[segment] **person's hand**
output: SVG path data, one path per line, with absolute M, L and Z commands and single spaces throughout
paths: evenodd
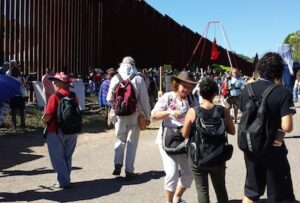
M 163 92 L 162 91 L 158 91 L 158 98 L 160 98 L 163 94 Z
M 181 112 L 177 110 L 170 110 L 169 113 L 169 115 L 176 118 L 180 115 L 181 115 Z

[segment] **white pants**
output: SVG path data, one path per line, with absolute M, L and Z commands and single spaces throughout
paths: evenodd
M 168 191 L 173 192 L 176 190 L 177 185 L 180 185 L 185 188 L 189 188 L 191 186 L 193 179 L 191 171 L 189 167 L 188 161 L 188 157 L 187 153 L 183 154 L 173 155 L 168 155 L 163 149 L 161 144 L 159 144 L 159 148 L 163 163 L 164 169 L 166 176 L 164 182 L 164 189 Z M 180 170 L 180 179 L 179 176 L 179 168 Z
M 136 151 L 139 139 L 140 129 L 138 123 L 138 117 L 139 113 L 135 111 L 135 113 L 129 116 L 117 116 L 117 121 L 115 124 L 115 133 L 116 137 L 115 146 L 115 152 L 114 163 L 123 165 L 124 155 L 125 149 L 126 147 L 125 169 L 128 172 L 133 172 L 134 170 L 134 164 L 136 153 Z

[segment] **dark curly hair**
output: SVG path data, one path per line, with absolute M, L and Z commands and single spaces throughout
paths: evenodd
M 217 84 L 215 80 L 211 78 L 204 78 L 200 83 L 199 85 L 200 89 L 200 94 L 203 98 L 208 100 L 215 96 L 218 92 L 218 88 Z
M 281 57 L 278 53 L 272 52 L 267 52 L 258 62 L 256 66 L 256 70 L 257 70 L 261 78 L 264 78 L 269 80 L 280 79 L 282 76 L 283 68 L 283 61 Z

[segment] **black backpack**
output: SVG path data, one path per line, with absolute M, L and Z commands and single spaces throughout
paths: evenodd
M 215 104 L 213 115 L 208 117 L 202 111 L 200 106 L 194 107 L 196 114 L 196 118 L 192 128 L 191 134 L 189 142 L 189 156 L 194 166 L 198 167 L 206 167 L 217 166 L 222 164 L 231 158 L 233 151 L 233 146 L 228 144 L 226 129 L 224 111 L 224 107 Z
M 60 99 L 58 106 L 56 117 L 56 120 L 58 124 L 58 126 L 65 135 L 78 133 L 81 131 L 82 127 L 82 115 L 78 104 L 75 100 L 76 93 L 72 92 L 69 96 L 64 96 L 58 92 L 55 92 L 56 96 Z
M 266 152 L 272 145 L 275 137 L 276 131 L 272 126 L 272 122 L 268 115 L 267 98 L 271 91 L 280 85 L 274 83 L 265 90 L 260 97 L 255 96 L 253 91 L 252 84 L 248 84 L 248 91 L 249 99 L 245 106 L 245 110 L 242 115 L 240 123 L 238 127 L 238 144 L 239 148 L 243 151 L 249 152 L 258 153 Z

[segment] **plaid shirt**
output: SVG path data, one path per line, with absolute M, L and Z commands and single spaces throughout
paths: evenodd
M 107 99 L 106 99 L 108 92 L 110 84 L 110 80 L 106 80 L 104 81 L 103 81 L 100 87 L 99 96 L 99 102 L 101 106 L 106 105 L 107 105 Z

